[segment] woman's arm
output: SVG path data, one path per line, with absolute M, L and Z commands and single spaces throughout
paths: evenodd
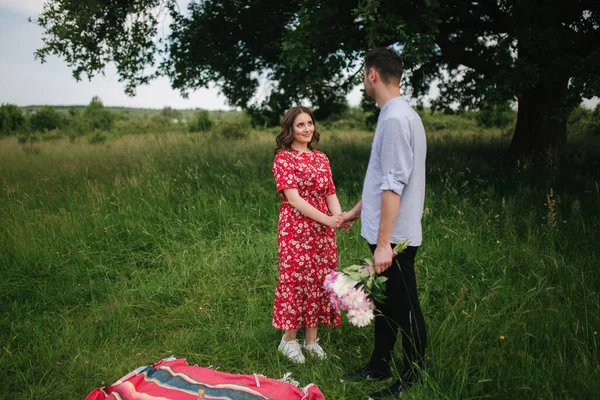
M 335 228 L 338 228 L 341 213 L 334 216 L 330 216 L 320 211 L 311 205 L 304 199 L 299 194 L 297 189 L 284 189 L 284 193 L 289 203 L 302 214 L 324 225 Z
M 352 226 L 352 222 L 348 220 L 345 220 L 345 213 L 342 212 L 341 206 L 338 199 L 336 195 L 326 196 L 326 199 L 330 213 L 335 216 L 340 216 L 340 220 L 338 220 L 338 225 L 335 229 L 341 229 L 347 233 Z
M 329 210 L 332 215 L 338 215 L 342 213 L 342 210 L 338 199 L 336 194 L 332 194 L 334 195 L 327 196 L 326 199 L 327 205 Z

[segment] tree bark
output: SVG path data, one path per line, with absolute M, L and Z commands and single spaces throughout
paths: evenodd
M 517 121 L 513 137 L 505 156 L 505 160 L 512 163 L 527 159 L 535 163 L 544 161 L 552 154 L 556 154 L 566 142 L 567 136 L 567 119 L 570 107 L 564 104 L 564 98 L 567 88 L 568 78 L 556 80 L 551 84 L 541 82 L 518 97 L 518 108 Z

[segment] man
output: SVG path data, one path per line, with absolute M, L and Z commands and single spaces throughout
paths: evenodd
M 424 205 L 426 144 L 425 131 L 420 117 L 400 95 L 400 82 L 403 70 L 402 58 L 393 50 L 388 48 L 375 48 L 365 56 L 364 75 L 364 88 L 367 96 L 374 100 L 381 109 L 373 142 L 361 199 L 351 210 L 343 215 L 344 223 L 360 218 L 362 225 L 361 234 L 367 241 L 373 253 L 376 273 L 387 277 L 385 304 L 375 304 L 379 313 L 375 319 L 375 346 L 369 362 L 365 367 L 343 377 L 347 381 L 370 380 L 383 380 L 391 377 L 390 365 L 398 331 L 401 331 L 404 359 L 400 378 L 385 390 L 371 394 L 372 400 L 399 396 L 418 379 L 422 368 L 426 345 L 426 328 L 418 297 L 414 266 L 415 255 L 422 241 L 421 219 Z M 396 256 L 392 250 L 396 243 L 405 240 L 409 242 L 409 247 Z

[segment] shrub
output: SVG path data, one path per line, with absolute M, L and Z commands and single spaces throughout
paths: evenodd
M 182 115 L 181 111 L 173 109 L 173 108 L 167 106 L 166 108 L 165 106 L 161 112 L 161 116 L 162 116 L 170 121 L 168 122 L 173 122 L 173 120 L 175 120 L 179 121 L 182 119 Z
M 172 119 L 168 117 L 161 113 L 161 114 L 154 115 L 151 119 L 152 125 L 153 123 L 154 129 L 152 130 L 156 130 L 162 132 L 167 130 L 171 127 L 172 123 Z
M 88 140 L 90 144 L 95 144 L 104 143 L 107 139 L 107 137 L 105 133 L 100 132 L 96 131 Z
M 367 114 L 361 109 L 357 107 L 349 107 L 342 113 L 338 115 L 334 115 L 327 119 L 323 121 L 317 120 L 317 124 L 321 123 L 322 125 L 333 129 L 348 130 L 360 129 L 361 130 L 367 130 L 367 125 L 366 127 L 365 121 Z
M 567 122 L 567 126 L 568 136 L 573 136 L 586 135 L 588 122 L 591 118 L 593 111 L 581 106 L 576 107 L 569 116 Z
M 8 104 L 2 104 L 0 107 L 0 135 L 7 135 L 12 134 L 24 128 L 26 121 L 25 117 L 22 111 L 16 105 Z
M 48 131 L 45 133 L 41 135 L 41 140 L 44 141 L 52 141 L 60 139 L 63 137 L 62 132 L 61 130 L 54 130 L 52 131 Z
M 104 106 L 101 100 L 98 96 L 94 96 L 89 104 L 86 108 L 83 115 L 88 125 L 91 130 L 99 129 L 100 130 L 107 131 L 112 129 L 114 125 L 115 117 L 112 112 L 104 108 Z
M 190 132 L 203 132 L 208 131 L 212 129 L 214 124 L 207 110 L 202 110 L 197 113 L 196 118 L 190 125 Z
M 600 103 L 598 104 L 597 104 L 591 116 L 590 121 L 590 134 L 594 136 L 600 136 Z
M 567 123 L 568 136 L 600 136 L 600 104 L 595 107 L 593 111 L 581 106 L 574 109 L 569 116 Z
M 227 139 L 240 139 L 245 138 L 249 136 L 249 132 L 247 128 L 243 124 L 236 122 L 223 121 L 219 121 L 219 122 L 215 130 L 217 135 Z
M 45 106 L 38 110 L 31 116 L 30 121 L 31 129 L 34 131 L 44 132 L 47 131 L 61 128 L 65 123 L 65 117 L 53 107 Z
M 83 135 L 91 129 L 89 126 L 88 121 L 83 117 L 82 113 L 75 108 L 71 107 L 68 111 L 67 122 L 66 130 L 69 136 L 69 141 L 74 142 L 76 138 Z
M 328 119 L 335 120 L 341 119 L 343 114 L 347 111 L 349 107 L 345 98 L 334 98 L 323 101 L 318 109 L 314 110 L 313 114 L 314 118 L 318 121 L 324 121 Z
M 151 132 L 154 130 L 154 125 L 152 122 L 144 120 L 127 120 L 123 121 L 117 121 L 112 131 L 119 135 L 130 134 L 143 134 Z
M 492 127 L 503 128 L 511 124 L 516 118 L 516 112 L 512 110 L 509 103 L 505 103 L 501 105 L 487 105 L 482 107 L 476 115 L 475 119 L 478 125 L 490 128 Z

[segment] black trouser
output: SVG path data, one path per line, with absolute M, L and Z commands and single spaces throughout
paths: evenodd
M 382 275 L 388 278 L 386 282 L 385 303 L 376 303 L 376 314 L 374 326 L 375 338 L 375 346 L 369 362 L 369 368 L 382 371 L 389 371 L 393 350 L 397 339 L 398 328 L 400 328 L 402 336 L 402 345 L 404 357 L 401 379 L 408 384 L 412 384 L 418 376 L 418 369 L 422 369 L 427 341 L 425 323 L 418 297 L 414 264 L 415 258 L 418 248 L 410 246 L 394 257 L 391 265 Z M 376 245 L 369 245 L 373 253 L 376 249 Z M 392 248 L 396 245 L 392 244 Z

